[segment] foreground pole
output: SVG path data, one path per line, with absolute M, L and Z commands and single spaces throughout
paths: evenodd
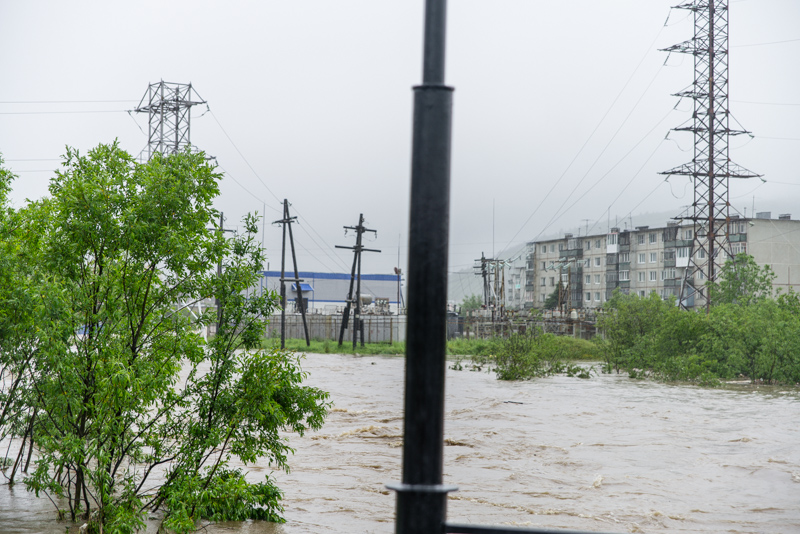
M 396 534 L 439 534 L 443 531 L 446 514 L 447 492 L 456 489 L 442 485 L 446 327 L 446 316 L 452 97 L 453 88 L 444 85 L 446 0 L 426 0 L 423 84 L 414 88 L 413 152 L 412 157 L 407 308 L 408 318 L 406 350 L 405 412 L 402 484 L 391 486 L 397 493 Z

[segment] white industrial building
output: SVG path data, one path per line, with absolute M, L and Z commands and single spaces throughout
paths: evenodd
M 330 314 L 341 313 L 346 303 L 351 281 L 351 275 L 343 273 L 329 273 L 301 271 L 298 276 L 302 280 L 301 288 L 308 312 L 312 314 Z M 361 274 L 361 298 L 365 313 L 386 314 L 390 313 L 397 314 L 398 307 L 402 308 L 404 299 L 400 288 L 401 280 L 398 274 Z M 287 311 L 294 312 L 300 310 L 297 306 L 297 286 L 289 279 L 294 279 L 294 271 L 287 271 L 284 276 L 287 280 L 286 285 Z M 272 290 L 280 295 L 280 271 L 262 271 L 260 290 Z M 355 298 L 355 284 L 352 297 Z

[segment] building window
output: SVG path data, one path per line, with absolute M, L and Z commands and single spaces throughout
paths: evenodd
M 591 244 L 590 240 L 587 240 L 585 243 L 585 250 L 587 250 L 587 251 L 591 249 Z
M 610 234 L 607 239 L 609 245 L 614 246 L 612 245 L 617 245 L 618 241 L 618 234 Z
M 645 291 L 643 290 L 641 290 L 638 292 L 640 297 L 645 297 Z
M 588 268 L 589 267 L 591 266 L 591 260 L 590 258 L 586 258 L 584 261 L 584 266 Z
M 595 297 L 594 300 L 598 302 L 601 300 L 600 293 L 601 292 L 595 292 L 594 297 Z
M 622 281 L 627 281 L 630 279 L 629 276 L 629 271 L 627 270 L 622 270 L 620 271 L 619 272 L 619 280 Z
M 548 267 L 546 267 L 546 262 L 544 261 L 542 261 L 542 270 L 544 270 Z
M 550 287 L 555 286 L 555 277 L 549 277 L 549 285 L 552 286 Z
M 564 244 L 563 243 L 559 243 L 558 248 L 559 251 L 563 251 L 564 247 Z
M 594 283 L 596 284 L 600 284 L 601 282 L 601 275 L 597 274 L 595 275 L 594 276 Z
M 550 251 L 551 253 L 555 252 L 555 244 L 551 244 L 550 247 Z
M 591 293 L 589 292 L 588 291 L 585 295 L 585 299 L 587 302 L 591 301 Z
M 649 277 L 650 281 L 657 281 L 657 277 L 658 275 L 657 271 L 649 271 Z
M 688 230 L 684 230 L 683 234 L 683 238 L 684 240 L 688 240 L 693 239 L 693 230 L 689 229 Z
M 639 253 L 638 256 L 638 263 L 640 264 L 644 264 L 646 261 L 646 254 L 644 253 Z
M 646 275 L 645 272 L 642 271 L 637 273 L 638 275 L 638 282 L 645 282 Z
M 551 270 L 554 266 L 554 261 L 550 261 L 549 263 L 549 267 Z
M 601 248 L 601 243 L 600 239 L 597 239 L 595 242 L 595 247 L 597 248 Z
M 586 284 L 590 284 L 591 282 L 591 275 L 587 275 L 589 274 L 585 275 L 585 282 Z
M 705 250 L 701 248 L 699 252 L 700 259 L 705 259 L 706 255 Z
M 625 253 L 621 253 L 619 258 L 620 263 L 629 263 L 630 261 L 630 253 L 626 252 Z
M 637 242 L 640 246 L 641 245 L 645 244 L 645 238 L 644 234 L 641 234 L 637 235 Z
M 678 258 L 688 258 L 689 256 L 689 250 L 691 250 L 687 247 L 682 247 L 677 249 L 677 254 Z
M 547 253 L 547 247 L 546 245 L 542 245 L 541 249 L 541 253 L 543 253 L 543 254 Z
M 654 244 L 657 243 L 657 233 L 650 233 L 649 236 L 649 242 L 650 244 Z
M 657 261 L 657 256 L 658 256 L 657 252 L 651 252 L 650 255 L 650 263 L 656 263 Z
M 546 278 L 544 277 L 543 276 L 540 280 L 540 285 L 542 286 L 546 286 Z
M 596 267 L 600 267 L 601 265 L 601 258 L 599 257 L 595 257 L 595 261 L 594 263 Z

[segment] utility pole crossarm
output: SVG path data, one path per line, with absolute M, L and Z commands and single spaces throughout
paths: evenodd
M 349 290 L 345 302 L 346 302 L 340 327 L 339 346 L 342 346 L 345 328 L 347 328 L 350 312 L 350 305 L 354 302 L 356 306 L 354 315 L 353 334 L 353 348 L 356 349 L 357 339 L 357 333 L 360 332 L 361 336 L 361 345 L 364 346 L 364 341 L 363 324 L 361 320 L 361 305 L 360 298 L 361 294 L 360 290 L 361 284 L 361 253 L 365 251 L 370 252 L 381 252 L 380 250 L 364 248 L 361 243 L 362 235 L 366 232 L 372 232 L 378 234 L 376 230 L 365 228 L 363 214 L 360 214 L 358 225 L 354 227 L 350 226 L 346 226 L 343 228 L 356 231 L 356 244 L 353 246 L 344 246 L 336 245 L 335 248 L 345 249 L 354 251 L 354 259 L 351 271 L 351 277 Z M 356 288 L 356 295 L 354 300 L 353 295 L 354 284 Z
M 283 218 L 272 223 L 275 224 L 281 224 L 283 229 L 280 284 L 281 282 L 281 348 L 285 348 L 285 333 L 286 281 L 292 281 L 296 284 L 295 289 L 297 296 L 297 306 L 301 313 L 305 337 L 308 346 L 310 346 L 310 337 L 307 324 L 306 317 L 305 303 L 303 299 L 303 291 L 301 283 L 303 280 L 299 277 L 291 224 L 296 222 L 297 216 L 289 216 L 289 204 L 287 199 L 283 200 Z M 286 242 L 287 228 L 289 237 L 294 270 L 294 278 L 286 277 L 285 268 Z

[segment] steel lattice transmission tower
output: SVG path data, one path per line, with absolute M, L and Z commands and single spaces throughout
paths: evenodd
M 731 129 L 728 102 L 728 0 L 692 0 L 674 7 L 692 11 L 694 16 L 694 38 L 662 50 L 690 54 L 694 56 L 694 84 L 689 88 L 673 96 L 692 99 L 694 103 L 691 126 L 676 127 L 673 131 L 688 131 L 694 134 L 694 154 L 693 161 L 659 174 L 691 176 L 694 187 L 693 215 L 679 219 L 694 221 L 693 244 L 681 286 L 680 305 L 688 308 L 691 296 L 695 295 L 694 306 L 711 306 L 705 290 L 705 280 L 716 280 L 730 250 L 728 235 L 729 211 L 729 178 L 752 178 L 761 176 L 729 161 L 729 136 L 750 133 Z
M 193 88 L 191 83 L 187 84 L 161 82 L 150 84 L 147 91 L 134 112 L 148 114 L 148 145 L 146 149 L 148 161 L 157 151 L 166 154 L 171 154 L 183 151 L 190 143 L 190 130 L 191 107 L 200 104 L 206 104 Z

